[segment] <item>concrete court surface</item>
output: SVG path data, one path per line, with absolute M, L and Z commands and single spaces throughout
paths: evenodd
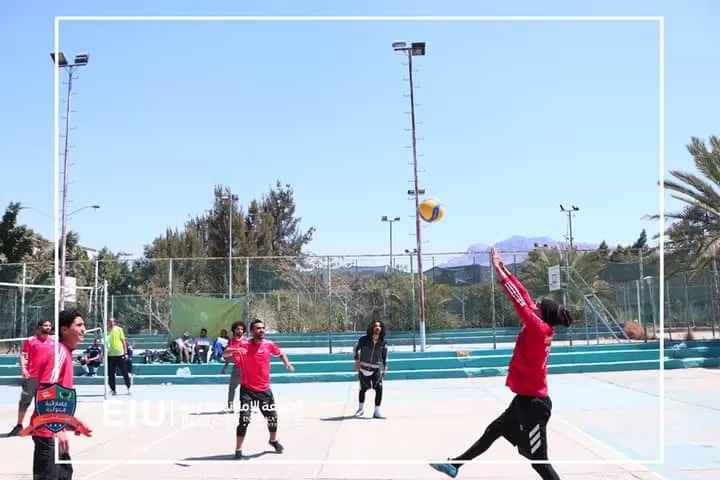
M 220 385 L 184 386 L 138 386 L 129 398 L 119 386 L 120 394 L 102 405 L 101 388 L 84 386 L 79 391 L 81 398 L 76 415 L 94 430 L 92 438 L 74 437 L 70 438 L 76 479 L 283 479 L 436 479 L 449 478 L 429 468 L 426 463 L 460 453 L 476 439 L 488 422 L 503 410 L 511 398 L 502 377 L 453 380 L 391 381 L 385 383 L 384 420 L 344 418 L 353 414 L 357 400 L 356 383 L 288 384 L 274 386 L 280 417 L 279 438 L 287 450 L 281 455 L 268 453 L 267 432 L 261 415 L 255 411 L 243 451 L 250 459 L 232 460 L 237 415 L 216 413 L 223 407 L 227 389 Z M 562 479 L 630 480 L 637 479 L 707 480 L 720 478 L 720 443 L 716 433 L 720 427 L 720 370 L 692 369 L 665 372 L 665 464 L 642 465 L 642 461 L 658 461 L 660 456 L 659 431 L 659 371 L 551 376 L 550 385 L 554 408 L 550 432 L 550 454 Z M 534 479 L 539 477 L 502 438 L 483 457 L 461 469 L 459 479 Z M 0 438 L 0 478 L 10 480 L 31 479 L 32 441 L 26 438 Z M 0 387 L 0 427 L 9 429 L 14 422 L 18 388 Z M 514 461 L 510 464 L 485 464 L 481 461 Z M 599 461 L 605 464 L 583 465 L 582 461 Z M 371 405 L 374 395 L 369 391 L 366 403 Z

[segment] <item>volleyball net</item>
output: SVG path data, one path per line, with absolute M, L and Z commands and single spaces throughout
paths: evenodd
M 49 320 L 55 325 L 56 286 L 44 284 L 28 284 L 0 282 L 0 340 L 0 353 L 9 353 L 4 350 L 18 349 L 25 338 L 34 334 L 37 325 L 40 321 Z M 66 282 L 64 308 L 74 307 L 80 309 L 83 313 L 88 333 L 99 332 L 107 315 L 108 294 L 107 281 L 97 287 L 77 286 L 72 277 L 68 277 L 69 282 Z

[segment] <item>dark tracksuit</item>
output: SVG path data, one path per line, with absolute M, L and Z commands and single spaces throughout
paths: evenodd
M 359 361 L 361 371 L 358 372 L 358 378 L 360 383 L 359 398 L 359 403 L 363 405 L 367 390 L 371 389 L 375 389 L 375 406 L 380 406 L 382 401 L 383 387 L 383 369 L 387 366 L 388 352 L 387 342 L 379 339 L 377 343 L 373 341 L 372 336 L 365 335 L 358 340 L 353 353 L 355 361 Z

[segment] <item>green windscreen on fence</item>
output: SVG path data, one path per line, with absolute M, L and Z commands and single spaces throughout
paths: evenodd
M 169 333 L 172 339 L 180 337 L 184 332 L 188 332 L 191 337 L 199 336 L 200 329 L 205 328 L 211 338 L 215 339 L 222 329 L 230 330 L 231 324 L 238 320 L 244 320 L 245 298 L 224 299 L 176 294 L 172 294 L 172 300 L 171 321 L 169 327 Z

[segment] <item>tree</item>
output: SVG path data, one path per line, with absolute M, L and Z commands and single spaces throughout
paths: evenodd
M 696 278 L 710 267 L 715 268 L 720 244 L 720 138 L 712 135 L 709 139 L 709 148 L 700 138 L 692 137 L 687 149 L 692 157 L 697 173 L 692 173 L 679 170 L 670 170 L 671 179 L 664 180 L 664 187 L 671 192 L 671 196 L 685 204 L 686 209 L 667 216 L 681 225 L 674 230 L 675 238 L 670 237 L 669 248 L 685 252 L 684 256 L 688 261 L 688 266 Z M 659 218 L 656 214 L 652 218 Z
M 548 273 L 548 268 L 553 265 L 560 265 L 563 270 L 569 262 L 570 278 L 570 288 L 567 294 L 566 303 L 576 311 L 581 311 L 583 307 L 583 295 L 593 293 L 605 303 L 613 302 L 612 292 L 608 283 L 601 279 L 600 275 L 606 264 L 598 250 L 585 252 L 574 249 L 568 253 L 558 248 L 538 248 L 528 253 L 527 259 L 522 263 L 519 278 L 525 285 L 531 295 L 537 298 L 542 296 L 552 298 L 559 302 L 563 302 L 563 291 L 549 292 Z M 564 273 L 563 277 L 567 280 L 568 276 Z
M 20 202 L 10 202 L 5 211 L 0 222 L 0 264 L 12 264 L 19 265 L 33 255 L 37 242 L 38 237 L 34 231 L 25 225 L 18 224 L 18 216 L 23 207 Z M 21 270 L 19 267 L 11 268 L 0 268 L 0 281 L 12 283 L 17 283 L 21 281 Z
M 155 304 L 154 310 L 146 313 L 161 325 L 170 322 L 170 293 L 223 297 L 228 294 L 229 272 L 228 256 L 232 246 L 232 291 L 234 296 L 246 293 L 246 257 L 250 257 L 250 275 L 251 303 L 277 290 L 284 290 L 306 296 L 310 294 L 311 275 L 300 269 L 304 246 L 312 239 L 314 227 L 302 232 L 299 227 L 300 219 L 296 217 L 296 207 L 293 192 L 289 185 L 282 185 L 279 181 L 260 200 L 250 200 L 246 211 L 237 201 L 228 187 L 220 185 L 213 187 L 213 206 L 209 211 L 188 220 L 182 229 L 166 229 L 164 234 L 145 247 L 144 258 L 137 262 L 135 269 L 141 294 Z M 232 223 L 232 236 L 229 230 Z
M 693 260 L 693 256 L 698 243 L 703 236 L 705 231 L 706 213 L 697 206 L 686 206 L 679 212 L 667 216 L 675 221 L 664 231 L 667 238 L 665 246 L 665 273 L 668 278 L 672 277 L 679 273 L 687 272 Z M 696 279 L 704 273 L 707 269 L 691 270 L 692 278 Z

